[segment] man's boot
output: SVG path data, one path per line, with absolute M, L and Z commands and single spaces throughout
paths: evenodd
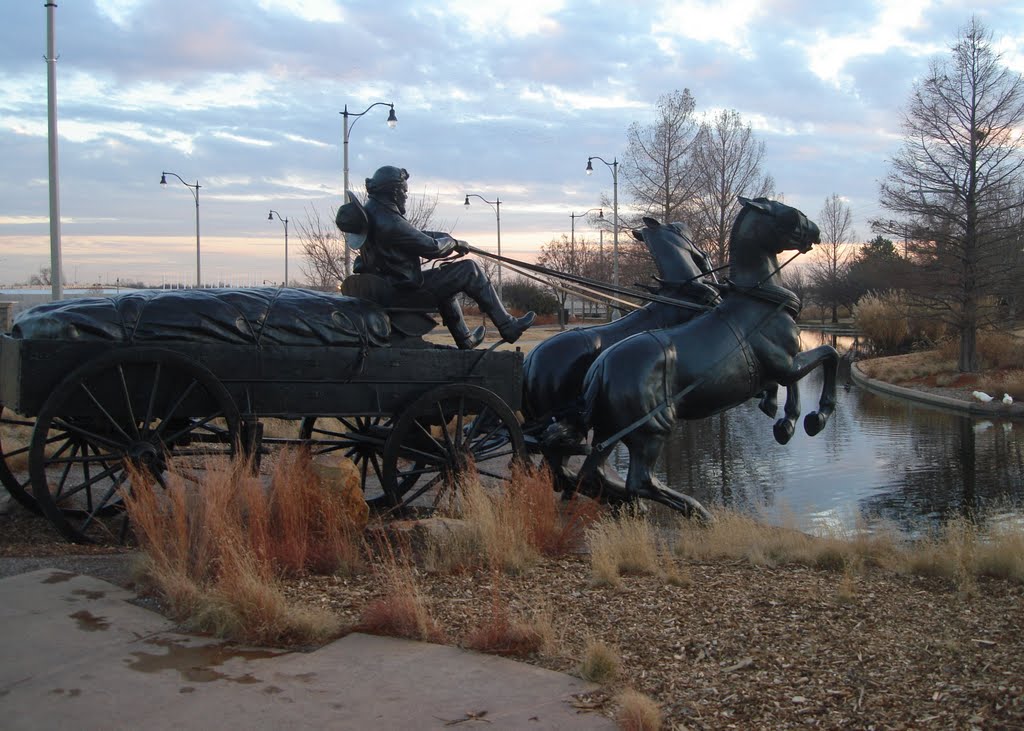
M 459 349 L 473 349 L 483 342 L 487 329 L 482 325 L 470 331 L 457 301 L 453 298 L 439 305 L 439 311 L 444 322 Z
M 485 287 L 481 287 L 479 292 L 470 293 L 478 303 L 482 311 L 489 316 L 496 326 L 503 340 L 510 344 L 516 342 L 525 330 L 532 325 L 536 317 L 535 312 L 529 311 L 524 316 L 517 318 L 510 314 L 504 307 L 493 287 L 488 282 Z

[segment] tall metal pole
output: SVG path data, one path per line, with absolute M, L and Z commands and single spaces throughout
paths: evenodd
M 470 204 L 469 197 L 475 197 L 492 207 L 496 214 L 497 228 L 497 252 L 499 259 L 501 256 L 501 240 L 500 209 L 501 201 L 497 196 L 495 201 L 490 201 L 478 194 L 465 194 L 464 205 L 468 207 Z M 497 285 L 496 290 L 500 301 L 502 296 L 502 266 L 500 259 L 497 264 Z
M 50 246 L 51 250 L 51 298 L 56 301 L 62 299 L 62 267 L 59 180 L 58 139 L 56 99 L 56 64 L 57 58 L 55 48 L 55 11 L 57 6 L 55 2 L 46 2 L 45 6 L 47 10 L 47 58 L 48 110 L 49 189 Z
M 201 269 L 200 246 L 200 231 L 199 196 L 200 185 L 197 178 L 196 184 L 192 184 L 188 183 L 177 174 L 173 172 L 166 171 L 162 171 L 160 184 L 163 189 L 167 187 L 166 175 L 170 174 L 176 178 L 192 192 L 195 201 L 196 213 L 196 287 L 201 289 Z
M 343 117 L 343 189 L 342 194 L 343 200 L 349 188 L 349 140 L 351 128 L 359 118 L 377 106 L 389 106 L 390 110 L 387 122 L 388 127 L 393 129 L 397 124 L 397 120 L 394 110 L 394 104 L 390 102 L 375 102 L 360 113 L 349 112 L 346 105 L 341 113 Z M 346 276 L 350 273 L 351 252 L 347 237 L 345 237 L 344 258 L 344 272 Z M 348 117 L 355 117 L 350 125 Z
M 619 286 L 619 263 L 618 240 L 619 223 L 618 208 L 618 166 L 617 157 L 610 163 L 599 156 L 592 156 L 588 158 L 586 170 L 587 175 L 593 174 L 592 160 L 597 159 L 612 170 L 613 178 L 613 285 Z M 616 308 L 614 317 L 617 317 L 618 310 Z
M 277 215 L 278 219 L 284 224 L 284 251 L 285 255 L 284 272 L 284 281 L 283 286 L 287 287 L 289 279 L 288 278 L 288 218 L 280 216 L 280 213 L 275 210 L 271 209 L 268 215 L 268 220 L 273 220 L 274 215 Z

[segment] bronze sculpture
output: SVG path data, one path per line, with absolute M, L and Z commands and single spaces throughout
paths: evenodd
M 801 409 L 795 383 L 820 364 L 825 375 L 818 410 L 805 417 L 805 430 L 810 436 L 821 432 L 834 408 L 838 353 L 828 345 L 799 353 L 799 330 L 794 320 L 801 306 L 797 296 L 779 285 L 777 254 L 787 250 L 807 251 L 821 239 L 818 227 L 795 208 L 763 198 L 740 200 L 743 206 L 731 229 L 727 294 L 715 309 L 680 325 L 633 335 L 603 352 L 585 374 L 582 411 L 578 415 L 578 430 L 593 429 L 592 449 L 580 473 L 583 481 L 591 480 L 620 439 L 627 446 L 631 460 L 624 488 L 629 499 L 649 498 L 690 513 L 708 517 L 706 510 L 694 499 L 663 487 L 652 470 L 671 428 L 678 420 L 700 419 L 731 408 L 778 384 L 787 385 L 785 415 L 774 424 L 775 439 L 784 444 L 791 436 Z
M 341 231 L 356 236 L 356 242 L 351 244 L 360 251 L 355 263 L 355 272 L 379 275 L 400 290 L 417 290 L 425 292 L 433 298 L 443 321 L 460 349 L 473 349 L 483 341 L 485 334 L 483 325 L 470 332 L 456 297 L 461 292 L 467 294 L 493 322 L 505 342 L 514 343 L 533 322 L 536 314 L 531 311 L 518 319 L 508 312 L 481 268 L 475 261 L 466 259 L 423 270 L 420 259 L 436 260 L 467 253 L 467 245 L 446 233 L 417 230 L 405 217 L 409 173 L 405 169 L 393 166 L 382 166 L 366 181 L 367 201 L 364 206 L 349 192 L 349 202 L 339 208 L 335 223 Z

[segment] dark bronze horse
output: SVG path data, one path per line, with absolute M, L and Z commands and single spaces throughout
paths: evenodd
M 662 224 L 651 218 L 644 218 L 645 227 L 633 230 L 633 236 L 645 243 L 658 269 L 660 285 L 654 294 L 682 302 L 676 305 L 654 301 L 623 317 L 608 324 L 566 331 L 542 342 L 529 353 L 524 363 L 524 413 L 529 423 L 547 423 L 577 411 L 584 378 L 591 365 L 603 350 L 638 332 L 662 328 L 688 321 L 719 301 L 718 291 L 699 280 L 711 269 L 706 255 L 692 244 L 689 228 L 683 223 Z
M 652 472 L 672 426 L 679 420 L 700 419 L 731 408 L 779 384 L 787 386 L 786 414 L 775 423 L 775 439 L 784 444 L 792 435 L 801 409 L 795 384 L 817 366 L 822 365 L 825 378 L 817 412 L 808 414 L 803 424 L 808 435 L 820 433 L 834 409 L 838 353 L 828 345 L 801 353 L 796 319 L 800 299 L 778 284 L 778 254 L 787 250 L 807 251 L 821 239 L 818 227 L 795 208 L 763 198 L 751 200 L 739 198 L 743 206 L 731 229 L 728 292 L 718 308 L 682 324 L 634 335 L 609 348 L 596 359 L 584 378 L 584 403 L 580 426 L 593 428 L 592 450 L 580 472 L 584 481 L 600 467 L 618 441 L 625 442 L 631 459 L 625 486 L 627 497 L 653 499 L 689 513 L 708 514 L 696 500 L 663 487 Z

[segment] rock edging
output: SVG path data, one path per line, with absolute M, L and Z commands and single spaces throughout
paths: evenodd
M 1007 405 L 998 400 L 987 403 L 968 401 L 892 384 L 868 377 L 860 368 L 856 362 L 851 367 L 851 379 L 859 386 L 875 392 L 925 404 L 955 410 L 969 415 L 1002 418 L 1024 419 L 1024 404 L 1016 403 Z

